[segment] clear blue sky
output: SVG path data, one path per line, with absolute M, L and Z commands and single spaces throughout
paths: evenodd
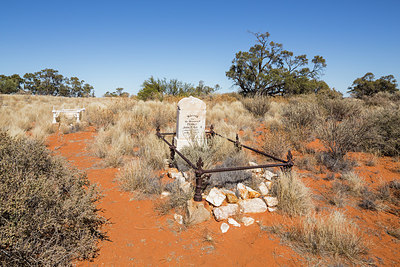
M 383 75 L 393 74 L 400 81 L 400 22 L 399 17 L 400 1 L 353 1 L 329 0 L 309 1 L 172 1 L 57 1 L 33 1 L 3 0 L 0 5 L 0 74 L 10 75 L 16 73 L 21 75 L 47 68 L 56 69 L 65 76 L 76 76 L 93 85 L 97 96 L 101 96 L 107 91 L 113 91 L 118 87 L 123 87 L 127 92 L 136 94 L 144 80 L 151 76 L 170 79 L 174 78 L 195 84 L 201 79 L 208 85 L 221 84 L 222 92 L 237 91 L 225 75 L 236 52 L 247 50 L 254 44 L 254 37 L 247 32 L 270 32 L 272 41 L 283 43 L 285 49 L 293 51 L 297 54 L 307 54 L 310 59 L 315 55 L 321 55 L 328 61 L 323 80 L 341 92 L 345 92 L 355 79 L 362 76 L 367 72 L 373 72 L 378 78 Z

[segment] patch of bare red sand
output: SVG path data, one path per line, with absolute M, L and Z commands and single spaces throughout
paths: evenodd
M 221 222 L 209 221 L 183 231 L 173 220 L 173 214 L 158 217 L 153 208 L 154 200 L 133 200 L 131 194 L 120 191 L 118 185 L 114 180 L 118 170 L 114 168 L 101 168 L 101 160 L 90 155 L 87 147 L 96 134 L 93 128 L 85 132 L 73 133 L 65 135 L 56 134 L 48 137 L 48 148 L 67 159 L 74 166 L 87 172 L 90 181 L 99 185 L 103 191 L 105 196 L 98 205 L 104 212 L 104 216 L 110 220 L 111 224 L 106 227 L 111 242 L 104 241 L 99 244 L 99 256 L 92 262 L 81 262 L 76 264 L 80 266 L 125 266 L 142 265 L 193 266 L 279 266 L 284 265 L 288 266 L 303 265 L 307 264 L 301 257 L 287 246 L 281 245 L 279 239 L 260 229 L 256 223 L 250 226 L 238 228 L 231 226 L 227 233 L 222 234 L 220 230 Z M 261 221 L 265 226 L 284 223 L 286 219 L 277 213 L 253 214 L 249 216 Z M 207 232 L 212 238 L 211 242 L 205 238 Z

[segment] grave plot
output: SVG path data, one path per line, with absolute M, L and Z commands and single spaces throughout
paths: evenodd
M 277 198 L 270 195 L 273 182 L 279 178 L 277 174 L 268 170 L 272 168 L 280 168 L 282 172 L 290 172 L 293 165 L 293 158 L 289 149 L 285 160 L 275 157 L 264 152 L 248 146 L 241 143 L 237 134 L 235 140 L 225 137 L 214 130 L 213 124 L 209 130 L 205 130 L 205 118 L 206 110 L 204 101 L 191 97 L 182 99 L 178 104 L 177 121 L 177 130 L 173 133 L 161 133 L 159 126 L 156 131 L 156 136 L 168 145 L 170 150 L 170 157 L 167 163 L 168 176 L 174 179 L 181 189 L 187 193 L 194 188 L 194 198 L 188 201 L 186 211 L 184 215 L 175 214 L 175 219 L 180 223 L 196 224 L 210 219 L 212 214 L 217 221 L 226 221 L 236 227 L 240 227 L 241 223 L 246 226 L 251 224 L 255 221 L 251 217 L 241 216 L 240 222 L 232 218 L 240 214 L 262 213 L 267 211 L 271 212 L 275 211 L 278 204 Z M 236 151 L 249 150 L 275 162 L 268 162 L 259 165 L 250 161 L 247 165 L 239 165 L 228 167 L 204 167 L 203 159 L 199 157 L 196 162 L 191 161 L 182 151 L 197 146 L 205 147 L 216 138 L 220 138 L 235 145 Z M 227 173 L 237 175 L 240 171 L 244 178 L 231 180 L 229 188 L 222 185 L 214 187 L 211 181 L 213 175 Z M 185 172 L 179 169 L 176 158 L 182 159 L 186 164 L 189 170 Z M 255 178 L 254 181 L 258 181 L 253 188 L 243 183 L 248 177 Z M 221 232 L 227 232 L 230 226 L 224 222 L 221 226 Z M 203 200 L 208 202 L 212 210 L 206 209 Z M 167 137 L 172 137 L 170 142 Z M 207 195 L 204 190 L 208 191 Z

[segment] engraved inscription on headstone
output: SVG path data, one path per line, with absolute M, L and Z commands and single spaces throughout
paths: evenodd
M 197 142 L 199 143 L 204 141 L 205 129 L 206 110 L 206 106 L 204 102 L 197 98 L 191 97 L 184 98 L 178 102 L 177 119 L 177 127 L 175 141 L 177 149 L 179 150 L 184 147 L 189 145 L 193 142 Z

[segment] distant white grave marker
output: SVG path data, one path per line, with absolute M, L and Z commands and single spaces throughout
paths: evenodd
M 77 122 L 81 122 L 80 121 L 82 114 L 82 112 L 85 111 L 85 108 L 77 109 L 67 109 L 55 110 L 54 107 L 52 111 L 53 113 L 53 119 L 52 123 L 57 123 L 57 119 L 60 115 L 62 113 L 69 119 L 71 119 L 75 117 Z
M 178 150 L 186 146 L 189 146 L 192 142 L 196 142 L 200 143 L 204 141 L 205 133 L 206 108 L 206 104 L 201 100 L 197 98 L 191 96 L 186 98 L 181 99 L 178 103 L 177 116 L 177 125 L 175 141 L 176 146 Z

